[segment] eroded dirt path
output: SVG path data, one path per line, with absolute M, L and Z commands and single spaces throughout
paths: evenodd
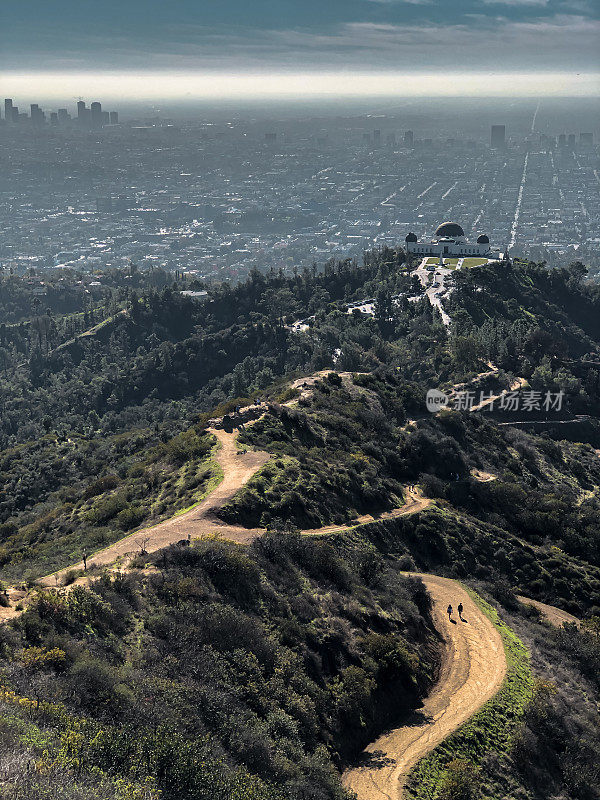
M 423 497 L 417 486 L 410 486 L 406 489 L 404 498 L 405 502 L 403 506 L 380 514 L 376 516 L 371 514 L 358 516 L 352 523 L 337 525 L 333 524 L 316 529 L 310 529 L 302 530 L 302 534 L 307 535 L 324 535 L 342 532 L 358 525 L 364 524 L 378 520 L 385 520 L 413 514 L 423 510 L 430 506 L 433 501 L 431 499 Z
M 126 537 L 115 542 L 87 559 L 88 570 L 92 567 L 106 567 L 117 562 L 123 563 L 141 552 L 142 545 L 145 553 L 151 553 L 183 540 L 201 538 L 215 534 L 225 539 L 241 544 L 248 544 L 265 533 L 265 528 L 248 528 L 224 522 L 216 516 L 220 508 L 233 498 L 237 491 L 271 458 L 270 454 L 260 451 L 239 452 L 236 442 L 238 431 L 228 432 L 221 429 L 209 429 L 210 433 L 216 436 L 221 446 L 215 457 L 223 471 L 224 479 L 207 497 L 191 510 L 150 527 L 141 529 Z M 337 533 L 359 524 L 416 513 L 428 507 L 432 501 L 422 496 L 416 486 L 409 486 L 405 496 L 405 505 L 376 517 L 372 515 L 363 515 L 351 524 L 331 525 L 316 529 L 302 530 L 304 535 L 323 535 Z M 61 584 L 67 571 L 84 569 L 83 561 L 41 578 L 36 583 L 41 586 L 54 587 Z
M 403 786 L 410 771 L 418 761 L 479 710 L 499 689 L 506 673 L 506 660 L 500 634 L 491 622 L 473 602 L 465 590 L 453 580 L 430 575 L 419 574 L 433 600 L 433 619 L 436 628 L 445 641 L 444 651 L 439 678 L 428 698 L 407 724 L 384 734 L 366 748 L 360 764 L 346 772 L 343 777 L 343 786 L 356 792 L 359 800 L 398 800 L 402 795 Z M 459 620 L 456 608 L 461 601 L 464 607 L 463 616 L 465 623 Z M 453 622 L 449 621 L 446 610 L 450 603 L 454 609 Z

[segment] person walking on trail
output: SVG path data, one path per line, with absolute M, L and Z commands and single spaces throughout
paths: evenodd
M 461 621 L 464 621 L 463 616 L 462 618 L 463 607 L 462 603 L 459 603 L 457 610 L 458 610 L 459 617 Z
M 449 620 L 451 620 L 453 609 L 451 604 L 449 604 L 447 610 Z

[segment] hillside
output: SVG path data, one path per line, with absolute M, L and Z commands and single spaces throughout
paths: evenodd
M 171 288 L 143 293 L 97 330 L 2 373 L 5 388 L 13 387 L 1 426 L 0 564 L 5 585 L 29 584 L 61 567 L 62 587 L 1 600 L 11 620 L 0 627 L 4 754 L 0 761 L 1 789 L 16 800 L 49 797 L 150 800 L 349 800 L 340 777 L 380 735 L 411 726 L 445 679 L 450 635 L 440 624 L 445 610 L 425 590 L 443 576 L 444 599 L 464 596 L 477 605 L 481 631 L 496 629 L 506 656 L 506 682 L 496 673 L 487 705 L 475 700 L 465 728 L 460 714 L 406 780 L 407 795 L 418 800 L 595 800 L 600 774 L 597 725 L 600 595 L 600 468 L 597 396 L 600 295 L 576 264 L 553 272 L 533 263 L 487 265 L 456 273 L 447 308 L 453 322 L 448 330 L 417 289 L 402 250 L 365 254 L 364 263 L 331 263 L 324 274 L 253 276 L 240 287 L 215 287 L 207 304 L 194 304 Z M 425 394 L 431 387 L 499 394 L 518 380 L 526 388 L 566 392 L 565 414 L 537 425 L 483 411 L 426 411 Z M 81 572 L 80 559 L 137 531 L 149 542 L 128 548 L 129 557 Z M 519 595 L 564 610 L 584 623 L 554 630 Z M 350 302 L 375 296 L 373 316 L 347 309 Z M 160 531 L 180 518 L 166 548 Z M 228 432 L 227 459 L 214 425 Z M 202 515 L 202 539 L 193 539 L 197 515 Z M 314 316 L 302 331 L 291 323 Z M 235 410 L 258 403 L 250 416 Z M 475 651 L 486 652 L 485 634 Z

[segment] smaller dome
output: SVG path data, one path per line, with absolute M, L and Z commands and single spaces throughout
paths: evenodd
M 477 243 L 480 244 L 489 244 L 490 241 L 488 236 L 484 234 L 481 234 L 477 239 Z
M 453 238 L 464 237 L 464 230 L 460 225 L 454 222 L 446 222 L 437 227 L 435 234 L 436 238 Z
M 417 237 L 413 232 L 409 232 L 409 234 L 405 237 L 405 241 L 408 242 L 416 242 L 418 241 Z

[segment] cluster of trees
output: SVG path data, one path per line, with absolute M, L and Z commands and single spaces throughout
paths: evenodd
M 327 330 L 322 336 L 292 334 L 285 324 L 318 311 L 321 322 L 331 313 L 343 316 L 352 330 L 348 344 L 349 359 L 378 361 L 378 357 L 364 355 L 376 345 L 385 360 L 378 326 L 364 325 L 336 311 L 338 304 L 374 290 L 380 280 L 389 281 L 390 289 L 405 278 L 399 265 L 405 259 L 402 252 L 383 250 L 359 264 L 353 261 L 330 262 L 321 273 L 314 269 L 290 276 L 253 272 L 245 283 L 233 287 L 227 284 L 211 288 L 209 302 L 200 304 L 181 295 L 177 284 L 159 286 L 137 272 L 122 276 L 109 276 L 116 287 L 103 303 L 78 315 L 60 315 L 39 309 L 31 322 L 0 328 L 0 399 L 3 406 L 0 421 L 0 447 L 36 437 L 42 432 L 41 421 L 49 416 L 64 430 L 87 433 L 89 413 L 98 414 L 108 432 L 165 420 L 172 412 L 172 405 L 179 402 L 178 415 L 207 410 L 224 400 L 266 387 L 277 376 L 324 362 L 332 367 L 336 345 L 331 349 Z
M 457 273 L 455 278 L 456 290 L 449 303 L 454 325 L 454 338 L 463 356 L 474 366 L 478 359 L 490 361 L 506 371 L 527 378 L 534 389 L 565 392 L 571 413 L 591 413 L 597 415 L 600 411 L 600 286 L 584 282 L 587 271 L 582 262 L 574 262 L 567 267 L 550 270 L 542 264 L 517 260 L 511 264 L 490 265 Z

